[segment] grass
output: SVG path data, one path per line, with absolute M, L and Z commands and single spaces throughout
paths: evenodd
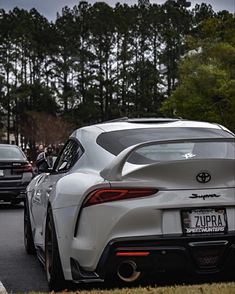
M 76 294 L 74 293 L 81 294 L 235 294 L 235 282 L 230 282 L 228 283 L 220 283 L 204 284 L 192 285 L 170 286 L 162 287 L 164 286 L 158 287 L 158 286 L 131 288 L 127 288 L 107 290 L 101 289 L 81 290 L 77 290 L 73 292 L 70 292 L 66 290 L 60 293 L 68 294 L 71 293 Z M 47 294 L 40 292 L 30 292 L 30 294 Z

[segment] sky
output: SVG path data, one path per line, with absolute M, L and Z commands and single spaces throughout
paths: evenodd
M 28 10 L 32 8 L 36 8 L 39 12 L 49 20 L 54 21 L 56 17 L 57 12 L 61 13 L 62 7 L 67 6 L 71 8 L 78 4 L 80 0 L 0 0 L 0 9 L 4 9 L 6 11 L 11 10 L 15 7 Z M 227 10 L 233 13 L 235 12 L 235 0 L 206 0 L 202 1 L 198 0 L 191 0 L 191 8 L 195 6 L 195 4 L 207 3 L 212 5 L 213 10 L 218 11 L 223 10 Z M 88 0 L 89 4 L 93 4 L 96 2 L 107 2 L 110 6 L 114 6 L 118 2 L 122 3 L 126 3 L 130 5 L 138 3 L 138 0 L 105 0 L 101 1 L 93 0 Z M 164 4 L 165 0 L 150 0 L 150 3 Z

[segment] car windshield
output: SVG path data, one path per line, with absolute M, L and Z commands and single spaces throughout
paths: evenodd
M 25 160 L 24 154 L 23 153 L 20 149 L 14 146 L 0 146 L 0 160 Z
M 153 163 L 157 161 L 162 161 L 183 160 L 204 158 L 223 158 L 234 159 L 235 155 L 235 148 L 234 143 L 226 142 L 192 142 L 187 142 L 164 144 L 153 144 L 149 146 L 142 147 L 137 150 L 129 157 L 128 162 L 136 164 L 144 164 Z M 137 129 L 116 131 L 102 134 L 97 138 L 97 143 L 112 154 L 117 155 L 123 150 L 130 146 L 140 143 L 149 141 L 160 140 L 194 139 L 198 138 L 232 138 L 233 135 L 222 130 L 212 129 L 186 128 L 154 128 L 149 129 Z

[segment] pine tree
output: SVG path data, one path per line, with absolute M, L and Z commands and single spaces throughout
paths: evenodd
M 150 6 L 150 0 L 138 0 L 138 5 L 139 7 L 144 6 L 142 7 L 149 8 Z

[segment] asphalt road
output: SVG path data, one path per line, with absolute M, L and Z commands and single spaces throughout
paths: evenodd
M 45 273 L 42 266 L 35 256 L 27 255 L 24 249 L 23 232 L 23 204 L 15 207 L 5 204 L 0 204 L 0 281 L 2 282 L 8 293 L 12 293 L 34 291 L 49 291 L 47 285 Z

